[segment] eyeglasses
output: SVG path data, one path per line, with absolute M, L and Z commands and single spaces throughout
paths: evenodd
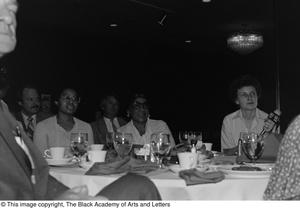
M 245 92 L 240 93 L 238 94 L 240 97 L 248 99 L 249 98 L 256 98 L 257 96 L 256 92 L 250 92 L 249 94 Z
M 65 102 L 80 103 L 80 98 L 76 97 L 75 97 L 65 96 L 67 97 L 62 97 L 62 98 Z
M 138 110 L 143 109 L 148 110 L 149 108 L 148 104 L 147 103 L 143 103 L 135 102 L 132 106 L 134 110 Z

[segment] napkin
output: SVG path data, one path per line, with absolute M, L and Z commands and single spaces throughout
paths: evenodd
M 187 170 L 183 170 L 179 172 L 179 176 L 183 179 L 185 180 L 187 186 L 192 185 L 210 183 L 216 183 L 221 181 L 225 178 L 224 173 L 220 171 L 206 172 L 201 172 L 196 169 L 189 169 Z
M 138 160 L 134 158 L 130 157 L 125 157 L 124 159 L 118 160 L 111 162 L 97 162 L 84 174 L 89 175 L 105 175 L 122 173 L 127 172 L 131 172 L 135 173 L 144 174 L 157 169 L 158 165 L 154 163 L 148 161 Z

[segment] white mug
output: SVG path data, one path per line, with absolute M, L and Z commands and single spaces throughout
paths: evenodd
M 103 144 L 92 144 L 91 146 L 90 144 L 90 149 L 93 150 L 102 150 L 104 146 Z
M 88 157 L 90 161 L 94 163 L 95 162 L 105 162 L 105 159 L 107 151 L 99 150 L 92 150 L 88 151 Z
M 65 147 L 52 147 L 50 148 L 45 150 L 44 153 L 46 156 L 46 157 L 54 159 L 63 159 L 65 156 Z
M 198 159 L 198 155 L 197 153 L 187 152 L 181 152 L 177 154 L 178 156 L 180 167 L 183 169 L 188 169 L 195 168 L 197 165 Z
M 206 150 L 211 151 L 212 149 L 212 145 L 214 144 L 210 143 L 202 143 L 205 145 L 206 149 Z

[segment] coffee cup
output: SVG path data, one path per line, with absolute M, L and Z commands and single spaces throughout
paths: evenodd
M 205 145 L 206 149 L 206 150 L 211 151 L 212 149 L 212 145 L 214 144 L 210 143 L 202 143 Z
M 88 158 L 91 162 L 95 163 L 93 162 L 105 162 L 105 159 L 107 151 L 101 150 L 92 150 L 88 151 Z
M 178 156 L 180 167 L 183 169 L 188 169 L 195 168 L 197 165 L 198 158 L 198 154 L 197 153 L 187 152 L 181 152 L 177 154 Z
M 102 150 L 104 146 L 103 144 L 92 144 L 91 146 L 90 144 L 90 149 L 93 150 Z
M 63 159 L 65 156 L 65 147 L 52 147 L 50 148 L 45 150 L 44 153 L 45 154 L 47 158 L 58 159 Z

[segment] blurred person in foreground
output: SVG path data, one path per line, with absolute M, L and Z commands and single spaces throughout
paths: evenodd
M 232 100 L 239 108 L 238 110 L 228 115 L 224 118 L 222 127 L 221 132 L 221 149 L 224 154 L 229 155 L 233 155 L 237 154 L 238 148 L 238 141 L 241 132 L 249 132 L 260 133 L 264 128 L 267 132 L 272 130 L 274 126 L 274 122 L 267 120 L 268 114 L 258 108 L 258 100 L 261 94 L 261 88 L 260 84 L 257 79 L 249 75 L 243 75 L 237 79 L 231 84 L 230 88 L 230 92 Z
M 3 68 L 0 68 L 0 99 L 4 99 L 10 87 L 10 85 L 7 73 L 7 69 L 5 67 L 1 67 Z
M 93 200 L 111 199 L 132 200 L 149 200 L 160 199 L 160 196 L 154 184 L 146 177 L 132 174 L 128 174 L 120 178 L 100 191 L 101 196 L 95 197 L 89 196 L 87 186 L 81 186 L 70 189 L 49 175 L 49 168 L 47 163 L 38 150 L 23 130 L 18 126 L 19 124 L 9 111 L 8 107 L 0 96 L 0 164 L 1 168 L 0 175 L 0 200 L 43 200 L 47 199 L 68 200 L 82 200 L 86 199 Z M 18 2 L 15 0 L 0 0 L 0 57 L 14 50 L 16 43 L 16 13 L 18 9 Z M 0 92 L 2 93 L 6 86 L 0 82 Z
M 119 107 L 120 105 L 116 95 L 112 93 L 108 93 L 101 99 L 100 106 L 101 112 L 101 116 L 98 117 L 96 121 L 92 122 L 91 125 L 93 131 L 94 137 L 94 143 L 97 144 L 103 144 L 108 145 L 108 142 L 113 142 L 111 141 L 107 141 L 107 134 L 109 133 L 116 132 L 118 128 L 125 125 L 127 123 L 123 118 L 118 116 L 119 111 Z
M 161 120 L 156 120 L 150 119 L 149 109 L 149 105 L 146 98 L 143 94 L 137 94 L 133 96 L 133 97 L 129 105 L 128 112 L 131 119 L 126 125 L 119 128 L 118 131 L 124 133 L 131 133 L 133 136 L 133 144 L 137 145 L 141 145 L 150 144 L 150 139 L 152 133 L 162 132 L 170 135 L 171 146 L 175 146 L 175 142 L 173 137 L 169 128 L 165 122 Z
M 273 169 L 266 189 L 264 193 L 264 200 L 300 200 L 300 115 L 298 115 L 290 125 L 287 129 L 280 145 L 278 153 L 277 160 Z

